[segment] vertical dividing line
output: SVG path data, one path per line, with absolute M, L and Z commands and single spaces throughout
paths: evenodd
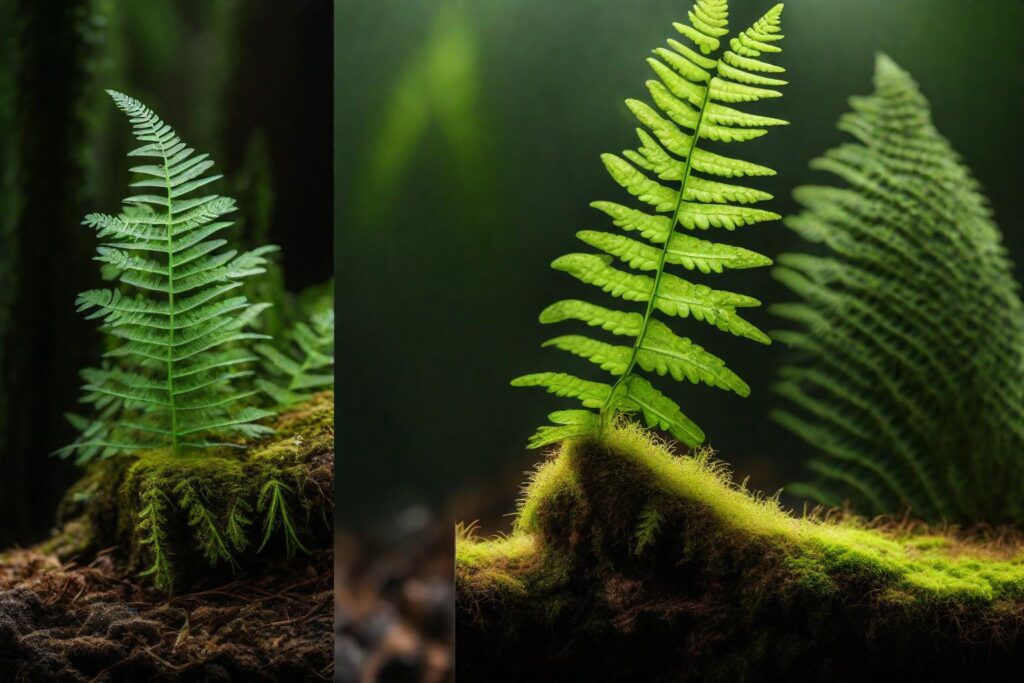
M 692 160 L 698 144 L 703 117 L 709 101 L 711 76 L 709 70 L 709 78 L 705 86 L 705 94 L 698 113 L 698 117 L 694 130 L 691 146 L 688 151 L 679 193 L 672 217 L 670 228 L 662 248 L 650 296 L 644 314 L 640 331 L 635 340 L 626 369 L 613 385 L 608 397 L 601 409 L 601 420 L 602 428 L 607 428 L 613 416 L 611 406 L 620 386 L 630 375 L 636 363 L 639 349 L 645 337 L 653 311 L 664 269 L 669 246 L 677 224 L 684 198 L 687 181 L 691 172 Z

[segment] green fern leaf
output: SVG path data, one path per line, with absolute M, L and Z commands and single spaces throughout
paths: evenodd
M 640 370 L 749 395 L 749 387 L 716 356 L 676 333 L 656 315 L 697 319 L 728 333 L 767 344 L 770 338 L 736 311 L 761 303 L 752 297 L 693 283 L 666 270 L 670 265 L 705 274 L 771 265 L 771 260 L 750 250 L 695 238 L 684 231 L 718 228 L 730 230 L 780 218 L 777 214 L 749 205 L 771 199 L 770 193 L 705 176 L 716 176 L 727 179 L 774 175 L 773 169 L 706 149 L 716 143 L 732 146 L 764 136 L 768 127 L 786 124 L 781 120 L 747 113 L 728 105 L 778 97 L 785 81 L 770 75 L 784 70 L 758 59 L 763 52 L 778 52 L 780 5 L 773 7 L 758 22 L 734 38 L 720 59 L 712 57 L 728 34 L 727 0 L 697 0 L 686 23 L 674 24 L 686 41 L 671 40 L 647 60 L 658 79 L 646 82 L 654 106 L 631 98 L 625 103 L 644 128 L 638 129 L 640 148 L 600 157 L 611 178 L 633 197 L 653 208 L 653 214 L 604 200 L 591 205 L 609 216 L 615 226 L 636 236 L 590 230 L 577 232 L 579 240 L 603 253 L 575 253 L 558 257 L 551 266 L 624 301 L 642 304 L 643 312 L 613 310 L 575 299 L 559 301 L 541 312 L 541 323 L 575 320 L 633 341 L 616 345 L 580 334 L 561 335 L 543 343 L 589 360 L 616 378 L 612 386 L 560 373 L 537 373 L 514 379 L 513 386 L 540 386 L 560 396 L 580 399 L 585 409 L 551 414 L 554 426 L 542 427 L 529 442 L 535 448 L 560 440 L 599 432 L 622 413 L 640 413 L 649 426 L 663 429 L 691 447 L 703 442 L 705 435 L 673 402 L 638 374 Z M 614 266 L 617 258 L 626 270 Z
M 257 510 L 264 513 L 264 534 L 258 552 L 263 550 L 273 535 L 274 531 L 280 526 L 284 536 L 287 557 L 292 558 L 299 549 L 308 554 L 309 550 L 303 545 L 299 537 L 298 528 L 295 524 L 288 503 L 286 494 L 293 494 L 295 490 L 277 479 L 269 479 L 262 487 L 257 505 Z
M 786 219 L 786 225 L 809 241 L 820 243 L 830 252 L 827 256 L 783 255 L 773 274 L 796 294 L 800 301 L 772 308 L 793 327 L 775 336 L 798 351 L 794 366 L 784 369 L 777 390 L 791 405 L 773 417 L 821 452 L 808 463 L 813 481 L 793 489 L 830 506 L 849 500 L 866 515 L 894 512 L 906 507 L 927 520 L 1024 522 L 1024 327 L 1024 308 L 1000 234 L 971 174 L 932 122 L 928 103 L 910 76 L 885 56 L 878 56 L 872 96 L 851 98 L 852 112 L 843 116 L 838 127 L 858 140 L 832 149 L 810 165 L 839 177 L 844 187 L 801 187 L 793 193 L 805 211 Z M 756 57 L 751 50 L 764 51 L 766 29 L 762 27 L 735 46 L 731 66 Z
M 256 345 L 256 351 L 262 356 L 267 378 L 258 380 L 256 385 L 274 400 L 278 407 L 286 407 L 308 399 L 311 393 L 332 388 L 334 384 L 334 321 L 333 300 L 323 301 L 320 308 L 312 313 L 309 322 L 300 322 L 295 325 L 290 335 L 292 348 L 284 351 L 265 343 Z
M 554 425 L 540 427 L 528 442 L 529 447 L 533 449 L 541 448 L 567 439 L 584 437 L 598 433 L 600 426 L 600 420 L 598 415 L 588 410 L 564 410 L 551 413 L 548 418 Z
M 246 330 L 266 305 L 249 303 L 244 296 L 224 297 L 247 278 L 264 272 L 267 254 L 277 249 L 270 245 L 246 252 L 225 249 L 226 239 L 209 239 L 233 224 L 223 218 L 234 211 L 234 200 L 207 193 L 206 188 L 222 176 L 207 173 L 214 165 L 206 154 L 195 154 L 166 123 L 141 102 L 117 92 L 108 91 L 117 107 L 127 115 L 140 146 L 128 154 L 148 161 L 131 169 L 139 178 L 130 185 L 148 192 L 128 197 L 121 215 L 89 214 L 82 222 L 95 231 L 99 242 L 96 259 L 117 281 L 117 287 L 82 292 L 77 299 L 77 310 L 98 321 L 116 343 L 106 356 L 116 362 L 87 372 L 83 401 L 93 406 L 97 419 L 80 423 L 83 432 L 75 442 L 57 452 L 64 456 L 75 454 L 78 462 L 143 449 L 168 448 L 176 454 L 188 449 L 233 444 L 238 438 L 263 435 L 270 430 L 256 423 L 272 413 L 246 405 L 254 392 L 237 388 L 236 380 L 252 375 L 244 366 L 257 358 L 244 350 L 251 341 L 268 337 Z

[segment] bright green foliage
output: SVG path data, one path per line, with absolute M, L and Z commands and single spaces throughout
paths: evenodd
M 641 370 L 748 395 L 749 387 L 716 356 L 676 333 L 654 314 L 693 318 L 731 334 L 767 344 L 770 338 L 742 317 L 737 310 L 759 305 L 758 299 L 692 282 L 666 270 L 668 264 L 705 274 L 770 265 L 770 259 L 746 249 L 700 239 L 686 232 L 714 229 L 728 230 L 780 218 L 777 214 L 749 206 L 772 197 L 759 190 L 707 178 L 774 175 L 771 169 L 707 150 L 708 143 L 730 143 L 751 140 L 786 121 L 743 112 L 728 105 L 781 96 L 772 88 L 786 83 L 773 76 L 784 69 L 759 59 L 763 53 L 779 52 L 781 3 L 732 40 L 717 60 L 702 55 L 716 54 L 727 31 L 727 0 L 698 0 L 689 15 L 691 25 L 674 25 L 693 47 L 672 39 L 647 60 L 659 79 L 646 82 L 656 108 L 638 100 L 627 100 L 627 106 L 645 128 L 638 128 L 639 149 L 601 156 L 610 176 L 629 193 L 653 208 L 654 214 L 606 201 L 592 203 L 627 234 L 583 230 L 576 236 L 603 254 L 574 253 L 556 259 L 551 266 L 625 301 L 643 303 L 643 312 L 623 312 L 576 300 L 559 301 L 541 312 L 541 323 L 575 320 L 630 339 L 628 345 L 614 344 L 581 335 L 562 335 L 544 343 L 592 361 L 616 378 L 613 384 L 593 382 L 562 373 L 535 373 L 512 380 L 514 386 L 540 386 L 557 395 L 580 399 L 587 410 L 560 411 L 549 415 L 555 426 L 542 427 L 529 443 L 534 448 L 607 427 L 618 413 L 640 412 L 649 426 L 660 427 L 690 446 L 704 442 L 705 433 L 637 371 Z
M 309 554 L 308 550 L 301 542 L 297 529 L 290 512 L 285 494 L 294 494 L 293 488 L 276 479 L 270 479 L 262 487 L 257 505 L 257 509 L 264 514 L 264 533 L 261 544 L 258 550 L 262 551 L 272 536 L 275 529 L 280 525 L 282 529 L 286 546 L 286 555 L 290 558 L 294 556 L 298 548 Z
M 794 194 L 806 210 L 785 222 L 792 230 L 829 250 L 827 256 L 784 255 L 774 274 L 802 299 L 774 309 L 797 328 L 776 336 L 802 353 L 796 364 L 783 370 L 779 391 L 792 407 L 775 415 L 779 421 L 822 452 L 808 463 L 815 480 L 792 489 L 826 504 L 838 505 L 847 498 L 863 513 L 894 512 L 908 505 L 917 517 L 1024 523 L 1024 310 L 999 231 L 972 175 L 931 122 L 929 105 L 910 76 L 883 55 L 876 62 L 874 95 L 851 98 L 852 112 L 842 116 L 838 127 L 857 139 L 829 151 L 811 165 L 840 177 L 843 187 L 801 186 Z
M 332 306 L 314 312 L 308 323 L 300 322 L 295 324 L 291 336 L 294 348 L 286 354 L 270 344 L 258 344 L 255 349 L 264 359 L 264 366 L 272 379 L 259 379 L 256 384 L 281 407 L 290 406 L 307 399 L 313 393 L 333 388 L 334 380 L 333 368 L 334 362 L 334 312 Z
M 125 198 L 126 209 L 118 216 L 89 214 L 83 224 L 95 229 L 101 241 L 96 259 L 117 276 L 117 288 L 85 291 L 77 299 L 78 310 L 101 322 L 116 344 L 106 355 L 112 364 L 86 371 L 83 402 L 94 406 L 95 419 L 71 418 L 83 433 L 77 441 L 60 451 L 62 455 L 77 454 L 79 462 L 124 452 L 165 447 L 177 454 L 189 449 L 219 445 L 266 433 L 268 429 L 254 422 L 271 414 L 243 403 L 257 391 L 237 388 L 237 380 L 254 374 L 244 366 L 257 358 L 244 347 L 247 340 L 268 337 L 244 330 L 265 307 L 229 293 L 241 286 L 243 278 L 264 273 L 265 255 L 277 247 L 267 246 L 243 253 L 224 248 L 228 241 L 214 237 L 233 223 L 223 219 L 235 209 L 233 199 L 197 192 L 222 176 L 206 174 L 213 164 L 206 154 L 197 155 L 157 115 L 135 99 L 110 90 L 114 103 L 130 118 L 135 136 L 143 145 L 128 154 L 145 162 L 131 169 L 140 178 L 130 185 L 143 193 Z

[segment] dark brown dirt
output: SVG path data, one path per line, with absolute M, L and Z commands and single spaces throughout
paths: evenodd
M 329 550 L 263 567 L 258 575 L 241 575 L 226 585 L 170 597 L 120 570 L 110 551 L 102 552 L 87 564 L 66 563 L 32 550 L 15 550 L 0 558 L 0 680 L 17 682 L 220 681 L 329 681 L 334 670 L 331 643 L 333 553 Z

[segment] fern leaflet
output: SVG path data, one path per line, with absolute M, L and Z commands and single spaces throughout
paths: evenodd
M 168 542 L 165 521 L 171 502 L 164 491 L 154 487 L 148 487 L 141 495 L 142 508 L 139 513 L 137 528 L 142 534 L 140 543 L 149 547 L 152 558 L 152 564 L 138 575 L 143 576 L 153 576 L 155 584 L 168 591 L 173 587 L 173 574 L 171 570 L 171 560 L 167 552 Z

